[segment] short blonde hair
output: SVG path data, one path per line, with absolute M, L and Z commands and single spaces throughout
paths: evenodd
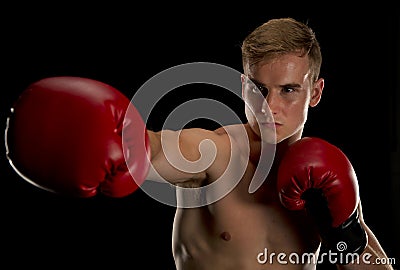
M 291 53 L 299 53 L 300 56 L 308 56 L 310 63 L 310 70 L 312 74 L 311 78 L 314 82 L 318 79 L 322 62 L 322 58 L 320 46 L 312 29 L 307 25 L 292 18 L 280 18 L 278 19 L 272 19 L 263 24 L 258 27 L 245 38 L 241 46 L 243 67 L 251 67 L 262 61 L 274 58 L 280 55 Z

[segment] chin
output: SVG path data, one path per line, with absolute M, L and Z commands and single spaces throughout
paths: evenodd
M 263 142 L 266 143 L 271 144 L 275 144 L 279 143 L 279 138 L 275 132 L 271 130 L 269 131 L 265 131 L 260 133 L 262 134 L 260 136 Z

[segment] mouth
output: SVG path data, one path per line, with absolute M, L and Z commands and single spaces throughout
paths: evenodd
M 274 128 L 275 128 L 275 129 L 281 125 L 280 123 L 272 122 L 264 122 L 260 124 L 262 125 L 260 126 L 271 129 Z

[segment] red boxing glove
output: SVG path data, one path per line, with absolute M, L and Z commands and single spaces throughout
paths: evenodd
M 362 253 L 367 243 L 367 235 L 360 223 L 357 208 L 359 201 L 359 192 L 357 178 L 351 163 L 341 150 L 324 140 L 317 138 L 306 137 L 290 145 L 283 157 L 279 166 L 277 187 L 282 204 L 290 210 L 296 210 L 307 209 L 315 219 L 320 229 L 322 241 L 331 249 L 345 253 Z M 339 244 L 345 244 L 339 248 Z
M 5 137 L 7 156 L 11 165 L 19 175 L 29 182 L 41 188 L 57 193 L 81 197 L 93 197 L 99 192 L 112 197 L 123 197 L 132 193 L 142 184 L 147 175 L 150 162 L 150 150 L 148 137 L 144 122 L 139 114 L 133 106 L 128 106 L 130 102 L 123 94 L 111 86 L 95 80 L 84 78 L 66 76 L 46 78 L 31 84 L 22 94 L 13 106 L 11 114 L 8 119 Z M 124 134 L 124 143 L 121 135 Z

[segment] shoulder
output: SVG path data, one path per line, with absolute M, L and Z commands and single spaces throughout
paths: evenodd
M 228 136 L 232 138 L 233 139 L 241 139 L 244 137 L 248 137 L 249 133 L 248 126 L 245 124 L 235 124 L 231 125 L 223 126 L 213 131 L 215 134 L 223 136 Z
M 249 136 L 248 127 L 244 124 L 235 124 L 231 125 L 222 126 L 216 129 L 212 130 L 205 129 L 201 128 L 195 128 L 183 129 L 179 131 L 180 135 L 184 137 L 188 137 L 194 140 L 199 140 L 210 139 L 214 140 L 223 141 L 235 139 L 242 139 Z
M 218 154 L 223 154 L 230 155 L 232 151 L 238 151 L 242 152 L 245 148 L 247 153 L 250 144 L 251 138 L 247 125 L 243 124 L 234 124 L 220 127 L 214 130 L 210 130 L 199 128 L 182 129 L 178 132 L 180 133 L 179 138 L 181 145 L 185 146 L 193 150 L 202 148 L 204 150 L 211 150 L 210 147 L 218 150 Z
M 193 152 L 194 155 L 197 156 L 203 151 L 209 152 L 213 152 L 217 149 L 220 154 L 230 149 L 231 144 L 229 139 L 229 135 L 221 129 L 217 130 L 211 130 L 200 128 L 189 128 L 187 129 L 183 129 L 175 133 L 178 137 L 180 147 L 182 151 L 187 152 Z

